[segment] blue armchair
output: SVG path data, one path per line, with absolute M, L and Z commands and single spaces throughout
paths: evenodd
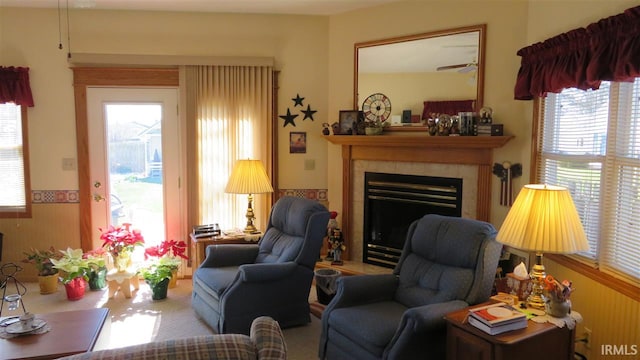
M 315 201 L 293 197 L 283 197 L 276 202 L 272 209 L 267 227 L 263 237 L 258 244 L 248 245 L 212 245 L 207 247 L 205 260 L 193 274 L 192 306 L 198 316 L 219 333 L 235 333 L 248 334 L 253 320 L 260 316 L 269 316 L 276 320 L 282 328 L 304 324 L 310 322 L 308 298 L 314 274 L 314 266 L 319 255 L 330 214 L 324 206 Z
M 490 295 L 502 246 L 495 240 L 496 230 L 491 224 L 474 220 L 429 214 L 413 222 L 409 229 L 401 257 L 392 274 L 349 276 L 340 278 L 336 295 L 323 312 L 319 355 L 320 359 L 445 359 L 446 332 L 444 314 L 487 300 Z

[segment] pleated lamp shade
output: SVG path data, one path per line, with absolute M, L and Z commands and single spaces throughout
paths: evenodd
M 549 253 L 574 253 L 589 250 L 589 245 L 582 224 L 569 191 L 564 187 L 536 184 L 523 186 L 497 235 L 497 241 L 521 250 Z
M 225 192 L 239 194 L 252 194 L 267 193 L 274 192 L 265 169 L 260 160 L 238 160 L 235 164 L 225 189 Z

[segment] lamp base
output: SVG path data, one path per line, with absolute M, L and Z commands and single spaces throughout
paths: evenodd
M 252 206 L 253 197 L 252 194 L 248 194 L 248 206 L 247 211 L 245 217 L 247 218 L 247 222 L 245 227 L 243 230 L 244 233 L 254 233 L 259 232 L 253 223 L 254 218 L 255 220 L 255 215 Z
M 528 297 L 526 301 L 528 307 L 540 310 L 545 310 L 546 301 L 545 297 L 543 293 L 544 285 L 544 280 L 546 276 L 545 268 L 542 262 L 543 257 L 542 253 L 536 253 L 536 263 L 533 267 L 530 276 L 532 280 L 532 292 Z

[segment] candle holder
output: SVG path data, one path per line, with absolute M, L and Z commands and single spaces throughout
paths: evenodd
M 21 267 L 13 263 L 8 263 L 0 266 L 0 274 L 2 278 L 0 285 L 3 291 L 0 306 L 0 316 L 2 316 L 2 312 L 6 301 L 7 305 L 7 311 L 15 311 L 21 306 L 24 313 L 26 313 L 26 309 L 22 297 L 27 293 L 27 289 L 15 276 L 16 273 L 23 270 Z M 16 292 L 7 295 L 7 290 L 11 281 L 14 283 Z

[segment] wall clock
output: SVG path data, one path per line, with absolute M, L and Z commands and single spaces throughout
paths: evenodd
M 376 93 L 367 97 L 363 102 L 362 109 L 366 121 L 383 121 L 387 120 L 390 115 L 391 111 L 391 103 L 389 98 L 385 95 L 381 93 Z

